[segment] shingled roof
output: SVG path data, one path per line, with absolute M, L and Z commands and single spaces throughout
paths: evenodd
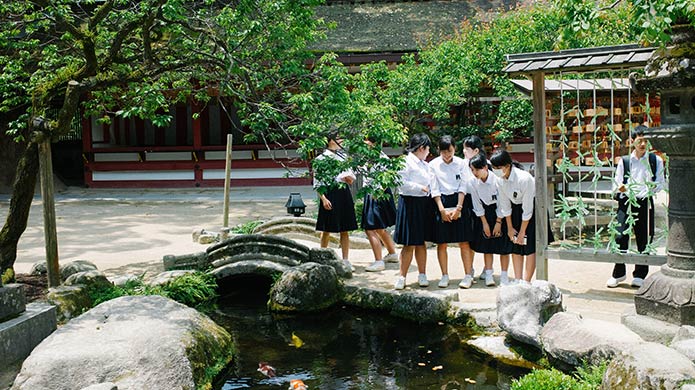
M 462 1 L 447 1 L 389 2 L 365 2 L 354 4 L 339 2 L 334 2 L 316 8 L 316 15 L 328 22 L 334 22 L 338 25 L 336 29 L 328 31 L 326 39 L 315 44 L 312 48 L 317 51 L 330 51 L 342 53 L 363 53 L 412 52 L 420 48 L 422 43 L 432 39 L 436 41 L 445 36 L 451 36 L 462 21 L 476 14 L 476 12 L 502 8 L 507 9 L 516 4 L 518 0 L 490 0 Z

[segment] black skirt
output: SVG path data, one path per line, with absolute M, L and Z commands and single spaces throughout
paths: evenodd
M 433 215 L 434 223 L 434 234 L 433 241 L 438 244 L 468 242 L 470 237 L 470 229 L 466 229 L 466 224 L 470 225 L 470 216 L 466 219 L 465 212 L 466 209 L 464 205 L 460 218 L 450 222 L 446 222 L 442 220 L 440 211 L 435 206 Z M 456 207 L 458 202 L 458 194 L 457 193 L 450 195 L 442 195 L 441 200 L 444 207 L 447 208 Z
M 354 202 L 350 190 L 346 185 L 340 187 L 331 189 L 325 194 L 332 205 L 332 210 L 326 210 L 323 206 L 323 204 L 319 198 L 319 205 L 318 216 L 316 224 L 316 231 L 331 232 L 335 233 L 355 230 L 357 229 L 356 216 L 354 208 Z
M 429 197 L 420 197 L 406 196 L 400 195 L 397 211 L 394 238 L 395 242 L 402 245 L 424 245 L 426 241 L 432 241 L 433 221 L 433 200 Z
M 526 229 L 527 245 L 521 245 L 513 244 L 512 254 L 527 255 L 533 254 L 536 252 L 535 225 L 535 206 L 534 211 Z M 519 231 L 522 221 L 522 205 L 512 203 L 512 225 L 515 230 Z M 554 237 L 548 220 L 548 244 L 554 241 Z M 549 215 L 545 217 L 549 219 Z
M 374 199 L 370 194 L 365 194 L 363 204 L 361 223 L 362 230 L 374 230 L 383 229 L 395 225 L 396 221 L 396 209 L 392 193 L 390 189 L 385 190 L 386 196 L 380 199 Z
M 486 254 L 495 254 L 506 255 L 512 253 L 513 244 L 508 238 L 506 221 L 503 219 L 501 223 L 501 236 L 488 238 L 484 237 L 482 221 L 473 213 L 474 223 L 474 230 L 473 234 L 474 238 L 471 244 L 471 248 L 476 252 Z M 487 205 L 483 204 L 485 212 L 485 218 L 490 228 L 491 234 L 496 223 L 497 215 L 497 204 Z

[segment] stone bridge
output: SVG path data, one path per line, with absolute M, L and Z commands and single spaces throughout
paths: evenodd
M 218 281 L 234 276 L 245 275 L 257 275 L 270 277 L 280 274 L 289 269 L 305 263 L 317 263 L 332 266 L 340 277 L 348 278 L 352 276 L 351 271 L 340 260 L 332 249 L 310 248 L 293 240 L 278 236 L 262 234 L 252 234 L 236 236 L 210 246 L 203 252 L 178 256 L 170 255 L 164 256 L 163 261 L 165 270 L 198 270 L 207 272 L 215 276 Z

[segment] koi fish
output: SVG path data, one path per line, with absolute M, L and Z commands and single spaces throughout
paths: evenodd
M 270 378 L 274 377 L 276 376 L 276 372 L 274 367 L 270 366 L 267 362 L 259 362 L 257 371 L 261 372 L 261 373 Z
M 305 383 L 301 380 L 291 380 L 290 383 L 288 390 L 308 390 L 308 386 L 304 384 Z

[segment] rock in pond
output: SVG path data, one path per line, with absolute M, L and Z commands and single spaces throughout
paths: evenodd
M 307 263 L 291 268 L 285 271 L 277 282 L 272 287 L 269 294 L 269 308 L 274 311 L 297 312 L 303 312 L 323 310 L 338 302 L 342 294 L 342 286 L 333 267 L 315 263 Z

